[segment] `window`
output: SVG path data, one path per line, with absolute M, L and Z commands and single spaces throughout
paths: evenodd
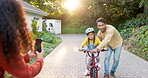
M 53 27 L 53 24 L 51 23 L 49 23 L 49 27 Z

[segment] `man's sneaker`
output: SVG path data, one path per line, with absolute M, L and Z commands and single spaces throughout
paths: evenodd
M 90 72 L 89 70 L 85 70 L 84 74 L 85 76 L 89 76 Z
M 109 78 L 109 74 L 105 74 L 104 77 L 105 78 Z
M 116 72 L 110 72 L 111 77 L 114 77 L 116 75 L 114 73 Z

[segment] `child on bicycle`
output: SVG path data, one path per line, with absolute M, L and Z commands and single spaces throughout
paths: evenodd
M 93 28 L 87 28 L 85 32 L 87 36 L 83 42 L 79 50 L 82 51 L 82 49 L 86 46 L 87 46 L 87 50 L 91 51 L 92 50 L 96 48 L 101 42 L 99 39 L 100 38 L 95 37 L 95 32 Z M 88 70 L 90 66 L 91 60 L 91 58 L 87 55 L 86 54 L 87 60 L 87 69 L 84 73 L 85 76 L 88 76 L 90 71 Z M 100 65 L 99 63 L 100 59 L 98 56 L 96 59 L 99 65 L 97 66 L 101 66 Z M 95 57 L 97 54 L 97 53 L 93 53 Z M 107 50 L 105 47 L 104 50 Z M 90 55 L 91 55 L 91 54 L 90 53 Z

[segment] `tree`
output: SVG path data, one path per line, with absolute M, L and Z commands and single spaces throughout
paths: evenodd
M 139 7 L 139 2 L 142 6 L 142 1 L 148 1 L 146 0 L 134 0 L 130 2 L 123 2 L 123 0 L 79 0 L 81 4 L 80 5 L 77 9 L 71 12 L 73 14 L 69 14 L 69 11 L 62 7 L 64 0 L 23 0 L 41 9 L 50 14 L 46 17 L 43 18 L 50 18 L 61 19 L 64 25 L 70 23 L 71 20 L 75 20 L 82 24 L 83 25 L 93 26 L 96 25 L 95 20 L 100 17 L 106 18 L 111 24 L 116 23 L 120 23 L 124 20 L 129 19 L 132 17 L 136 17 L 136 15 L 142 12 L 143 12 L 143 7 Z
M 34 6 L 41 9 L 42 10 L 48 13 L 52 13 L 57 12 L 59 11 L 61 6 L 61 1 L 63 0 L 23 0 Z

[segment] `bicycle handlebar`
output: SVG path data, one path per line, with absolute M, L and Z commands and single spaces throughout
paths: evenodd
M 97 56 L 92 56 L 88 53 L 92 53 L 93 52 L 83 49 L 82 50 L 85 54 L 87 51 L 88 56 L 92 58 L 97 58 L 99 56 L 100 52 L 101 51 L 103 50 L 101 50 L 97 51 L 98 55 L 97 53 Z

